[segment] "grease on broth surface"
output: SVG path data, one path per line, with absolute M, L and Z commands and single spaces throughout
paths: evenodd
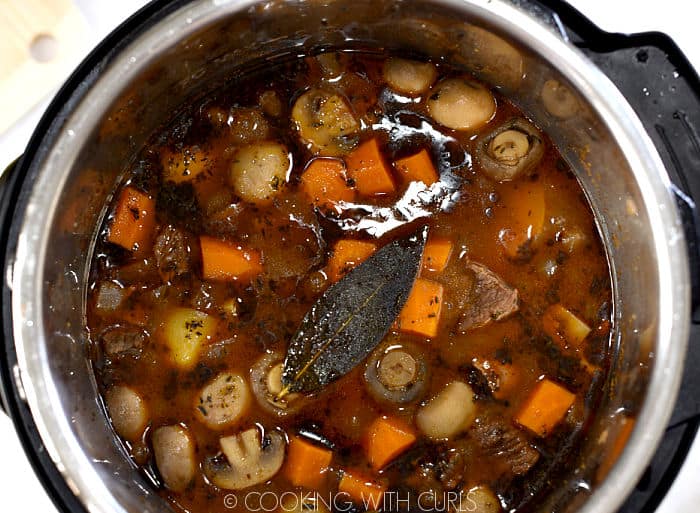
M 291 61 L 245 78 L 188 109 L 152 138 L 128 173 L 102 229 L 92 266 L 88 317 L 94 369 L 114 427 L 135 462 L 176 509 L 196 513 L 269 508 L 280 511 L 324 510 L 527 511 L 539 493 L 546 493 L 546 477 L 574 454 L 605 382 L 611 328 L 609 268 L 593 216 L 580 185 L 549 139 L 507 100 L 463 72 L 443 65 L 365 54 L 330 53 Z M 417 278 L 390 331 L 361 363 L 313 392 L 284 393 L 287 348 L 306 315 L 331 286 L 342 287 L 346 276 L 386 245 L 406 237 L 422 225 L 429 230 Z

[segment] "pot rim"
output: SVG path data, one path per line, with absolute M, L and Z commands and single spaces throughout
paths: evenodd
M 78 134 L 91 132 L 121 91 L 121 86 L 147 67 L 154 58 L 178 42 L 220 18 L 258 4 L 258 0 L 197 0 L 187 5 L 179 2 L 161 19 L 147 19 L 135 28 L 125 47 L 108 56 L 94 70 L 97 76 L 83 87 L 75 90 L 69 103 L 73 106 L 59 127 L 54 126 L 38 139 L 46 149 L 24 166 L 34 181 L 24 184 L 21 205 L 14 218 L 16 253 L 9 259 L 13 264 L 8 280 L 12 293 L 11 305 L 12 325 L 21 388 L 47 452 L 72 491 L 90 512 L 125 512 L 94 469 L 70 426 L 70 413 L 62 410 L 58 390 L 47 376 L 44 348 L 34 342 L 43 337 L 44 285 L 43 279 L 50 217 L 58 209 L 56 192 L 64 188 L 67 173 L 79 156 Z M 687 251 L 682 227 L 666 171 L 654 146 L 634 111 L 609 79 L 579 51 L 542 23 L 507 0 L 433 0 L 456 10 L 464 9 L 466 4 L 481 20 L 538 53 L 554 67 L 584 96 L 614 136 L 633 173 L 649 216 L 659 275 L 658 331 L 655 346 L 655 358 L 645 400 L 632 435 L 614 469 L 592 494 L 580 511 L 584 513 L 614 512 L 636 484 L 655 451 L 670 417 L 679 388 L 690 323 L 690 293 Z

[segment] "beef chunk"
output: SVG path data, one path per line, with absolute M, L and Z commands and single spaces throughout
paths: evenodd
M 528 472 L 537 462 L 540 455 L 538 451 L 531 446 L 525 436 L 515 428 L 501 420 L 485 418 L 476 420 L 470 431 L 471 435 L 488 455 L 501 461 L 508 466 L 513 474 L 522 475 Z
M 126 353 L 139 352 L 143 346 L 146 340 L 146 335 L 142 329 L 134 326 L 125 325 L 123 326 L 116 326 L 108 328 L 102 333 L 100 338 L 103 350 L 108 355 L 113 356 Z
M 156 238 L 153 250 L 158 269 L 164 279 L 169 280 L 176 276 L 188 273 L 191 265 L 190 252 L 190 246 L 185 233 L 171 225 L 166 225 L 160 232 Z
M 463 303 L 464 305 L 459 323 L 459 328 L 462 332 L 482 326 L 492 321 L 500 320 L 517 311 L 519 298 L 518 291 L 510 287 L 497 275 L 483 265 L 470 261 L 467 265 L 468 272 L 473 274 L 474 278 L 470 289 L 464 291 Z

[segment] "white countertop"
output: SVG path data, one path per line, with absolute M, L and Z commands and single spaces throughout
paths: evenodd
M 684 0 L 570 0 L 570 2 L 606 31 L 621 32 L 661 31 L 670 35 L 691 60 L 696 68 L 700 70 L 700 39 L 697 34 L 697 17 L 687 9 L 695 3 Z M 3 511 L 24 511 L 50 513 L 55 510 L 29 465 L 19 444 L 10 420 L 0 414 L 0 481 L 3 485 Z M 674 484 L 669 495 L 656 513 L 693 513 L 700 510 L 700 436 L 696 440 L 680 477 Z M 74 0 L 88 21 L 90 42 L 94 45 L 122 21 L 146 2 L 142 0 Z M 49 102 L 47 98 L 8 132 L 0 137 L 0 169 L 8 164 L 21 153 L 32 131 Z M 85 47 L 86 55 L 90 48 Z

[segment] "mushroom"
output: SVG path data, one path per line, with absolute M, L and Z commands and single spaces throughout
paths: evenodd
M 460 381 L 454 381 L 449 384 L 426 404 L 419 409 L 416 415 L 416 424 L 420 430 L 430 438 L 435 439 L 448 439 L 468 429 L 475 419 L 476 415 L 476 410 L 474 402 L 474 393 L 470 386 Z
M 281 417 L 289 415 L 297 412 L 302 403 L 302 398 L 301 394 L 294 393 L 286 395 L 283 399 L 277 398 L 282 389 L 282 376 L 284 364 L 284 356 L 279 353 L 269 353 L 262 356 L 254 365 L 251 369 L 251 384 L 254 395 L 261 407 L 267 411 Z
M 492 93 L 485 87 L 468 76 L 446 79 L 438 83 L 434 88 L 427 102 L 428 113 L 439 123 L 450 129 L 462 131 L 476 131 L 493 119 L 496 112 L 496 101 Z
M 167 488 L 176 492 L 184 491 L 194 478 L 196 470 L 195 453 L 194 443 L 188 431 L 180 425 L 170 425 L 158 428 L 152 434 L 152 444 L 157 468 Z
M 402 404 L 411 402 L 419 398 L 425 392 L 427 368 L 423 357 L 416 348 L 411 345 L 402 343 L 383 345 L 376 349 L 368 361 L 364 376 L 368 391 L 375 399 Z
M 460 502 L 458 512 L 493 513 L 499 513 L 502 511 L 499 500 L 488 486 L 482 485 L 473 487 L 467 491 L 460 492 Z
M 106 391 L 105 396 L 106 403 L 112 422 L 113 426 L 118 435 L 128 440 L 133 441 L 140 439 L 148 422 L 148 415 L 146 406 L 143 400 L 139 394 L 131 388 L 127 386 L 116 386 Z
M 515 118 L 500 126 L 477 143 L 476 156 L 481 168 L 486 175 L 498 182 L 511 181 L 532 171 L 540 162 L 544 154 L 544 145 L 540 133 L 537 128 L 528 121 L 522 118 Z
M 296 101 L 292 110 L 292 119 L 303 142 L 307 144 L 314 153 L 327 156 L 337 156 L 345 153 L 354 147 L 357 142 L 356 134 L 360 128 L 358 122 L 346 101 L 338 94 L 315 88 L 304 93 Z
M 573 117 L 579 110 L 579 103 L 576 97 L 567 86 L 554 79 L 551 79 L 544 82 L 540 95 L 542 100 L 543 105 L 548 113 L 560 119 L 567 119 Z
M 213 484 L 220 488 L 230 490 L 239 490 L 265 482 L 274 476 L 280 469 L 284 460 L 286 443 L 282 434 L 276 431 L 270 432 L 261 437 L 257 428 L 251 428 L 238 434 L 220 438 L 220 445 L 227 462 L 223 462 L 212 459 L 206 459 L 204 466 L 204 470 L 207 477 Z
M 207 384 L 201 391 L 196 406 L 197 414 L 200 420 L 210 428 L 215 429 L 225 429 L 239 420 L 247 410 L 250 404 L 250 391 L 244 378 L 239 374 L 228 372 L 223 372 Z
M 412 96 L 420 95 L 428 90 L 435 80 L 437 76 L 437 72 L 435 67 L 432 63 L 428 63 L 398 58 L 390 58 L 385 61 L 383 68 L 383 74 L 384 78 L 391 88 L 398 92 Z
M 229 181 L 238 195 L 245 200 L 257 204 L 262 205 L 271 203 L 275 195 L 280 191 L 282 186 L 286 181 L 288 173 L 292 167 L 290 155 L 286 147 L 280 143 L 267 141 L 252 144 L 238 148 L 234 154 L 232 163 L 230 168 Z

